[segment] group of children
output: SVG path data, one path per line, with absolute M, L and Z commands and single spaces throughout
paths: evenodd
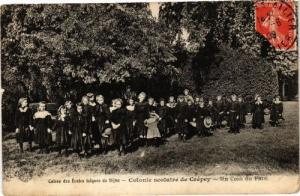
M 125 154 L 130 146 L 134 146 L 153 145 L 158 146 L 167 137 L 173 134 L 178 134 L 180 140 L 185 140 L 194 134 L 203 137 L 212 135 L 215 129 L 228 126 L 230 133 L 239 133 L 246 122 L 245 116 L 250 113 L 252 116 L 252 127 L 261 129 L 264 122 L 265 108 L 270 108 L 270 124 L 278 127 L 280 118 L 282 119 L 283 106 L 278 95 L 275 97 L 271 105 L 266 105 L 259 95 L 256 95 L 248 108 L 242 97 L 232 94 L 230 99 L 225 100 L 221 95 L 217 96 L 215 102 L 211 99 L 206 101 L 201 97 L 193 97 L 189 94 L 189 90 L 185 89 L 183 95 L 179 95 L 176 101 L 174 96 L 169 97 L 168 101 L 162 98 L 157 103 L 153 98 L 149 97 L 146 101 L 146 93 L 142 92 L 137 96 L 137 100 L 133 97 L 128 97 L 126 100 L 119 98 L 111 100 L 111 105 L 107 105 L 102 95 L 95 96 L 92 92 L 83 96 L 80 103 L 75 105 L 69 100 L 59 107 L 55 120 L 46 109 L 46 104 L 41 101 L 38 105 L 37 111 L 33 113 L 26 98 L 20 98 L 15 116 L 16 134 L 16 138 L 23 153 L 23 142 L 29 142 L 29 151 L 32 151 L 32 141 L 39 145 L 40 153 L 48 153 L 51 146 L 55 146 L 60 155 L 63 150 L 67 156 L 70 148 L 80 155 L 87 155 L 100 152 L 107 153 L 109 149 L 118 149 L 119 155 Z

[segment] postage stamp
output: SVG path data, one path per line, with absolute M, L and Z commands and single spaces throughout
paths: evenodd
M 296 29 L 296 20 L 297 22 L 295 11 L 295 7 L 294 2 L 290 1 L 259 1 L 255 3 L 255 25 L 256 31 L 263 35 L 277 50 L 294 50 L 296 47 L 296 38 L 297 34 Z

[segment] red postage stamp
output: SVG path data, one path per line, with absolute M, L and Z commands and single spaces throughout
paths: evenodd
M 296 49 L 297 25 L 294 2 L 290 1 L 259 1 L 255 3 L 255 25 L 256 31 L 263 35 L 271 44 L 273 46 L 278 50 L 292 50 Z

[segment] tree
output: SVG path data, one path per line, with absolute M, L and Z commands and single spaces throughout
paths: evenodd
M 42 84 L 46 88 L 48 99 L 52 99 L 55 89 L 59 87 L 66 90 L 75 84 L 83 86 L 92 85 L 101 85 L 107 83 L 122 83 L 142 77 L 149 78 L 159 75 L 175 78 L 179 71 L 172 64 L 176 59 L 172 52 L 171 43 L 166 28 L 152 18 L 146 4 L 82 4 L 78 5 L 10 5 L 2 6 L 2 49 L 3 83 L 5 89 L 15 78 L 22 82 L 29 89 L 34 89 Z M 37 80 L 39 85 L 33 87 Z

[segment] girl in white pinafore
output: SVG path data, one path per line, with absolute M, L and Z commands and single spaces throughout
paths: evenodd
M 161 139 L 161 135 L 159 131 L 158 126 L 157 126 L 160 119 L 160 117 L 154 111 L 150 111 L 150 115 L 149 118 L 144 121 L 146 127 L 148 128 L 147 133 L 147 145 L 152 144 L 154 141 L 155 146 L 157 146 L 158 148 L 160 137 Z

